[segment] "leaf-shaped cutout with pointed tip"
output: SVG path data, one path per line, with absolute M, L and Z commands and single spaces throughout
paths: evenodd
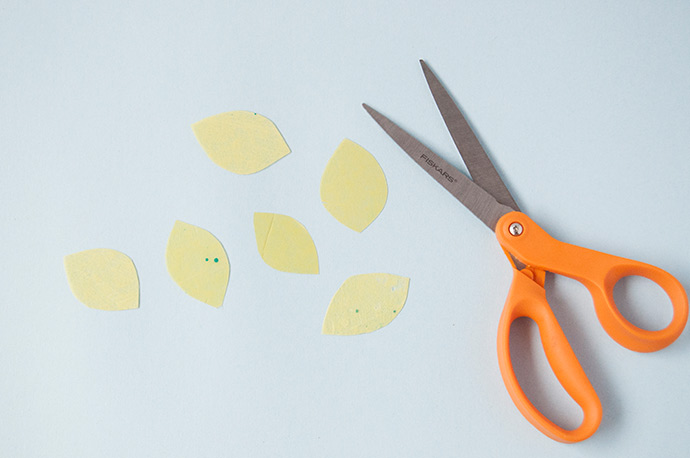
M 354 335 L 367 333 L 375 331 L 389 324 L 400 312 L 406 301 L 409 285 L 409 278 L 385 273 L 373 273 L 352 276 L 343 283 L 331 300 L 323 324 L 322 333 L 337 335 Z
M 64 256 L 64 265 L 69 285 L 72 292 L 79 301 L 91 308 L 110 311 L 136 309 L 139 305 L 139 281 L 136 269 L 131 259 L 121 252 L 111 249 L 91 249 Z
M 199 227 L 180 221 L 176 221 L 172 230 L 167 244 L 166 255 L 166 262 L 168 271 L 172 278 L 187 294 L 205 303 L 217 308 L 222 305 L 226 291 L 229 277 L 230 265 L 225 251 L 221 243 L 209 232 Z
M 245 111 L 231 111 L 206 118 L 192 125 L 193 131 L 199 143 L 213 162 L 222 167 L 232 172 L 243 175 L 255 173 L 269 166 L 289 153 L 290 149 L 275 125 L 267 118 L 257 113 Z
M 350 140 L 345 139 L 340 144 L 328 162 L 321 179 L 320 192 L 322 203 L 332 216 L 346 226 L 356 231 L 361 232 L 373 222 L 383 209 L 386 203 L 388 190 L 385 176 L 380 166 L 374 157 L 366 150 Z
M 285 272 L 311 274 L 319 274 L 317 250 L 311 237 L 303 225 L 291 217 L 279 214 L 256 212 L 254 216 L 254 224 L 257 247 L 260 254 L 265 263 L 277 270 Z

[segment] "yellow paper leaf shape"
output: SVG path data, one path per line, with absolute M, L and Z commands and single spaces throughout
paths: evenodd
M 215 307 L 220 307 L 223 302 L 227 287 L 230 269 L 228 258 L 222 245 L 211 233 L 199 227 L 180 221 L 176 221 L 172 230 L 167 244 L 166 255 L 166 262 L 168 271 L 174 281 L 189 295 L 205 303 Z
M 135 309 L 139 307 L 139 281 L 135 266 L 130 258 L 121 252 L 110 249 L 92 249 L 64 256 L 64 265 L 69 285 L 72 292 L 79 301 L 91 308 L 109 311 Z
M 385 273 L 374 273 L 351 276 L 343 283 L 331 300 L 324 320 L 322 334 L 347 335 L 355 335 L 375 331 L 389 324 L 400 312 L 406 301 L 409 284 L 409 278 Z
M 387 199 L 388 188 L 385 176 L 380 166 L 374 157 L 366 150 L 352 141 L 345 139 L 340 144 L 328 162 L 322 177 L 320 188 L 320 192 L 322 203 L 332 216 L 346 226 L 356 231 L 361 232 L 374 221 L 383 209 Z
M 257 247 L 260 254 L 265 263 L 277 270 L 287 272 L 298 273 L 315 274 L 319 273 L 317 250 L 311 237 L 303 225 L 289 216 L 271 213 L 262 213 L 256 212 L 254 216 L 254 224 Z
M 261 115 L 253 112 L 243 111 L 231 111 L 206 118 L 192 125 L 193 131 L 199 143 L 214 163 L 232 172 L 245 175 L 257 172 L 269 166 L 289 153 L 290 149 L 273 122 Z

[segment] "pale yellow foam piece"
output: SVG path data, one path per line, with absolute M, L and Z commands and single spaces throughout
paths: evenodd
M 343 283 L 331 300 L 323 323 L 322 334 L 353 335 L 373 332 L 389 324 L 400 312 L 406 301 L 409 285 L 409 278 L 385 273 L 374 273 L 351 276 Z
M 275 125 L 268 119 L 257 113 L 245 111 L 231 111 L 206 118 L 192 125 L 193 131 L 199 143 L 214 163 L 232 172 L 239 174 L 251 174 L 259 171 L 269 166 L 289 153 L 290 149 Z
M 352 141 L 345 139 L 340 144 L 328 162 L 321 179 L 320 192 L 322 203 L 332 216 L 346 226 L 356 231 L 361 232 L 374 221 L 383 209 L 387 199 L 388 190 L 385 176 L 380 166 L 374 157 L 366 150 Z
M 166 262 L 168 271 L 174 281 L 189 295 L 205 303 L 215 307 L 220 307 L 223 302 L 227 287 L 230 269 L 228 258 L 222 245 L 211 233 L 199 227 L 180 221 L 176 221 L 172 230 L 167 244 L 166 255 Z
M 136 309 L 139 305 L 139 281 L 135 266 L 130 258 L 121 252 L 110 249 L 91 249 L 64 256 L 64 265 L 69 285 L 72 292 L 79 301 L 91 308 L 110 311 Z
M 317 251 L 313 241 L 305 227 L 295 219 L 285 215 L 256 212 L 254 216 L 254 224 L 257 247 L 260 254 L 265 263 L 277 270 L 295 273 L 315 274 L 319 272 Z

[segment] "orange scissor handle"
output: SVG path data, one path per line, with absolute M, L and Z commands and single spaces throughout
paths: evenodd
M 496 228 L 496 235 L 501 246 L 531 268 L 549 271 L 576 279 L 586 286 L 592 296 L 598 319 L 608 334 L 622 346 L 640 352 L 650 352 L 659 350 L 669 345 L 682 333 L 688 318 L 688 297 L 683 287 L 677 279 L 663 270 L 651 265 L 591 250 L 561 242 L 553 238 L 526 215 L 520 212 L 510 212 L 499 219 Z M 621 278 L 633 275 L 646 277 L 659 285 L 667 293 L 673 308 L 673 318 L 666 328 L 655 331 L 645 330 L 634 325 L 621 314 L 616 305 L 613 296 L 614 286 Z M 521 234 L 512 235 L 510 227 L 516 223 L 521 227 Z
M 544 288 L 523 273 L 514 269 L 513 280 L 503 312 L 500 319 L 498 331 L 498 357 L 500 370 L 506 387 L 513 401 L 523 415 L 539 430 L 554 440 L 570 443 L 584 440 L 593 434 L 599 426 L 602 416 L 602 407 L 597 395 L 568 342 L 554 314 L 547 302 Z M 540 412 L 529 400 L 520 386 L 512 366 L 509 341 L 511 324 L 515 320 L 522 317 L 529 317 L 537 323 L 547 359 L 560 383 L 577 404 L 582 408 L 584 414 L 582 423 L 576 429 L 567 430 L 555 424 Z

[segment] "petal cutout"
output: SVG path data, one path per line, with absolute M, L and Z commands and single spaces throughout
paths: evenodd
M 166 262 L 168 271 L 174 281 L 189 295 L 205 303 L 215 307 L 220 307 L 223 302 L 227 287 L 230 269 L 228 258 L 222 244 L 209 232 L 199 227 L 176 220 L 167 244 L 166 255 Z
M 253 112 L 243 111 L 231 111 L 206 118 L 192 125 L 192 129 L 199 143 L 214 163 L 232 172 L 245 175 L 257 172 L 269 166 L 289 153 L 290 149 L 275 125 L 268 119 L 263 116 Z
M 340 144 L 328 162 L 322 177 L 320 188 L 320 192 L 322 203 L 332 216 L 346 226 L 356 231 L 361 232 L 374 221 L 383 209 L 386 203 L 388 190 L 385 176 L 380 166 L 374 157 L 366 150 L 352 141 L 345 139 Z
M 331 300 L 324 320 L 322 334 L 345 335 L 353 335 L 371 332 L 379 329 L 390 323 L 400 312 L 406 301 L 409 285 L 409 278 L 385 273 L 374 273 L 351 276 L 343 283 Z
M 277 270 L 287 272 L 313 274 L 318 274 L 319 270 L 316 248 L 312 239 L 305 227 L 296 220 L 288 216 L 279 214 L 256 212 L 254 216 L 254 224 L 257 247 L 260 254 L 265 263 Z
M 91 308 L 109 311 L 135 309 L 139 307 L 139 281 L 135 266 L 131 259 L 121 252 L 111 249 L 91 249 L 64 256 L 64 265 L 69 285 L 72 292 L 79 301 Z

